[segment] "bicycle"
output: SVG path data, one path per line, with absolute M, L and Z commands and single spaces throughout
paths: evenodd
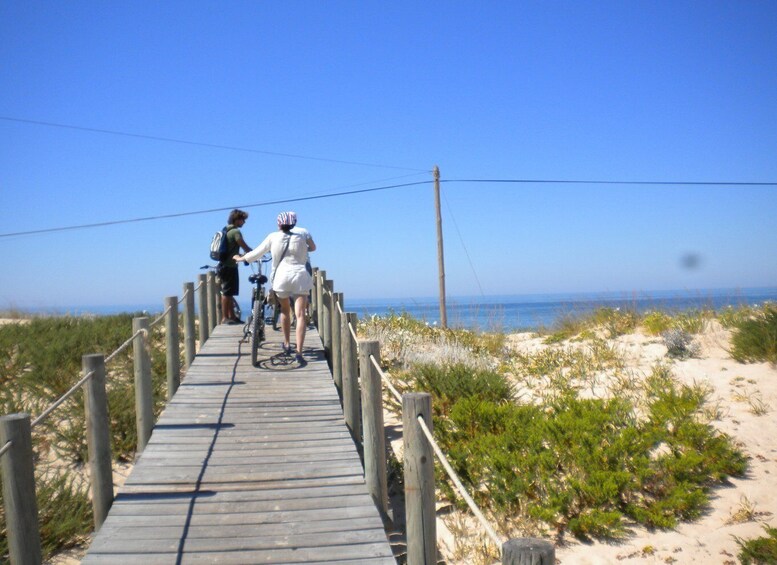
M 251 267 L 253 272 L 248 279 L 253 286 L 250 313 L 243 328 L 243 340 L 251 339 L 251 361 L 253 366 L 258 366 L 258 352 L 260 344 L 265 340 L 265 305 L 267 301 L 264 285 L 267 283 L 268 279 L 263 273 L 263 265 L 268 263 L 273 259 L 268 255 L 264 255 L 258 263 L 258 270 L 254 270 L 255 268 L 252 262 Z

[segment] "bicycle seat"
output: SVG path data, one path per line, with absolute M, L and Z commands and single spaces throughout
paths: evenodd
M 261 285 L 265 284 L 268 280 L 266 276 L 265 275 L 261 275 L 253 274 L 255 275 L 250 275 L 248 279 L 250 283 L 255 284 L 257 283 Z

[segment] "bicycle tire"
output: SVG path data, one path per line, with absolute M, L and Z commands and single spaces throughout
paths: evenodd
M 251 352 L 252 366 L 258 366 L 258 352 L 259 346 L 264 339 L 264 330 L 263 307 L 262 300 L 258 298 L 254 301 L 252 317 L 253 319 L 252 329 Z

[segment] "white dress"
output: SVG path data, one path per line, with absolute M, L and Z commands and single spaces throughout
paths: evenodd
M 312 277 L 305 268 L 308 260 L 308 241 L 311 237 L 307 230 L 299 227 L 294 227 L 289 235 L 279 230 L 269 234 L 262 243 L 244 256 L 245 260 L 249 262 L 258 260 L 268 251 L 272 254 L 273 264 L 272 288 L 280 298 L 303 295 L 307 294 L 313 287 Z M 287 239 L 288 247 L 284 253 Z

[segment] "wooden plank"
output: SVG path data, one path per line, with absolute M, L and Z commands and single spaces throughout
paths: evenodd
M 280 355 L 280 337 L 272 331 L 260 354 L 261 368 L 250 366 L 248 345 L 239 343 L 241 326 L 217 326 L 186 374 L 178 391 L 161 415 L 146 448 L 137 461 L 82 563 L 116 564 L 191 563 L 328 563 L 395 564 L 379 513 L 367 491 L 360 460 L 344 420 L 337 393 L 321 350 L 306 353 L 308 365 L 300 369 Z M 316 330 L 308 333 L 307 344 L 318 343 Z

